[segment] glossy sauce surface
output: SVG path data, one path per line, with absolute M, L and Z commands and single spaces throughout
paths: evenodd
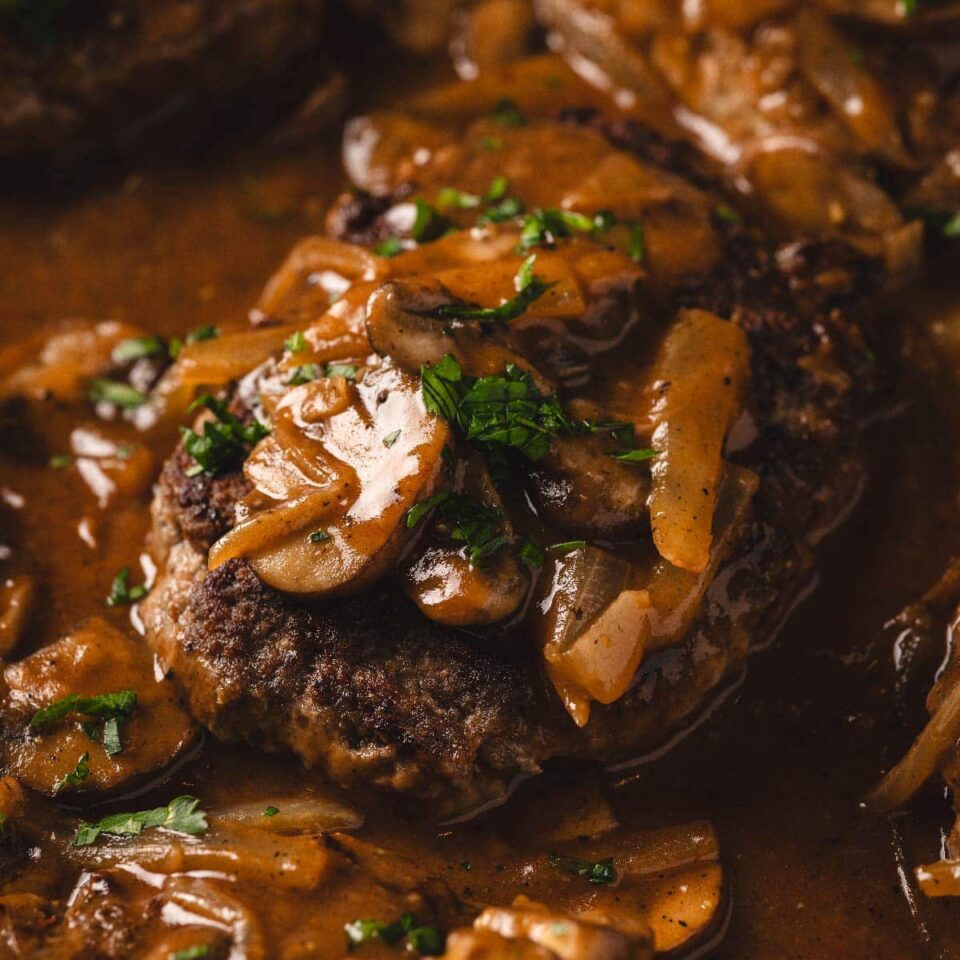
M 772 648 L 753 657 L 747 678 L 705 722 L 658 762 L 613 772 L 569 765 L 520 788 L 507 806 L 459 826 L 436 827 L 412 813 L 369 806 L 362 838 L 411 857 L 419 866 L 480 900 L 508 900 L 523 888 L 515 867 L 504 868 L 519 830 L 548 803 L 598 789 L 608 797 L 622 822 L 637 829 L 709 818 L 718 832 L 733 899 L 729 930 L 711 956 L 747 960 L 787 957 L 847 960 L 950 956 L 960 948 L 960 912 L 952 901 L 920 902 L 914 917 L 898 871 L 934 857 L 949 810 L 934 797 L 902 821 L 908 852 L 886 822 L 871 820 L 859 810 L 859 799 L 908 738 L 893 701 L 890 648 L 882 623 L 933 582 L 957 543 L 956 486 L 942 454 L 950 428 L 920 382 L 890 401 L 891 412 L 869 428 L 870 478 L 861 500 L 841 530 L 819 547 L 820 583 L 798 608 Z M 0 309 L 3 343 L 57 330 L 68 317 L 120 320 L 171 337 L 205 324 L 242 327 L 265 282 L 299 237 L 322 228 L 323 213 L 341 185 L 337 137 L 328 146 L 290 158 L 238 157 L 206 170 L 135 174 L 77 199 L 26 197 L 0 204 Z M 41 597 L 24 653 L 52 641 L 86 617 L 101 614 L 129 633 L 128 609 L 106 610 L 102 602 L 119 567 L 136 567 L 148 523 L 148 496 L 109 496 L 104 509 L 75 470 L 53 470 L 49 458 L 69 451 L 76 416 L 49 402 L 30 436 L 10 438 L 0 452 L 0 541 L 12 547 L 1 573 L 36 573 Z M 211 807 L 297 791 L 309 780 L 295 764 L 208 740 L 174 772 L 157 797 L 191 792 Z M 324 920 L 303 937 L 339 956 L 342 923 L 375 906 L 361 882 L 340 877 L 333 909 L 328 892 L 284 891 L 262 912 L 271 931 L 294 931 L 304 913 L 323 911 Z M 78 865 L 58 876 L 56 855 L 43 849 L 16 887 L 66 895 L 79 873 Z M 960 290 L 939 279 L 935 291 L 901 294 L 891 323 L 905 308 L 934 317 Z M 129 429 L 94 422 L 107 437 L 129 441 Z M 238 894 L 255 901 L 260 891 L 250 881 Z M 148 452 L 157 468 L 170 444 Z

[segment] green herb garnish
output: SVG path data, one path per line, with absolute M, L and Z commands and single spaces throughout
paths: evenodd
M 445 234 L 453 227 L 452 223 L 436 211 L 431 205 L 421 198 L 417 198 L 413 201 L 415 208 L 415 217 L 410 236 L 419 243 L 425 243 L 437 239 Z
M 357 376 L 358 368 L 355 364 L 331 363 L 326 365 L 325 376 L 329 378 L 336 377 L 342 377 L 349 381 L 355 381 Z
M 586 547 L 586 540 L 571 540 L 550 545 L 547 549 L 561 556 L 577 551 Z
M 371 919 L 359 919 L 346 923 L 344 927 L 348 950 L 352 950 L 358 946 L 375 941 L 393 944 L 405 940 L 409 949 L 418 953 L 422 956 L 439 956 L 444 951 L 445 937 L 437 927 L 420 926 L 414 914 L 406 913 L 392 923 Z
M 530 536 L 525 538 L 520 550 L 520 558 L 526 562 L 531 567 L 541 567 L 545 561 L 545 556 L 543 548 Z
M 297 331 L 285 340 L 284 345 L 285 349 L 292 353 L 298 353 L 306 351 L 307 347 L 304 331 Z
M 643 462 L 658 456 L 659 452 L 651 448 L 637 448 L 628 450 L 618 451 L 611 454 L 611 458 L 624 462 Z
M 400 436 L 402 432 L 399 428 L 383 438 L 383 445 L 388 449 L 392 447 Z
M 396 237 L 390 237 L 374 246 L 374 253 L 378 256 L 385 258 L 391 258 L 403 252 L 404 248 L 403 241 Z
M 169 354 L 172 359 L 176 359 L 185 344 L 190 344 L 218 338 L 221 333 L 220 329 L 213 325 L 205 325 L 195 329 L 186 335 L 185 341 L 178 338 L 173 338 L 170 342 L 168 350 Z
M 36 711 L 30 721 L 29 729 L 35 732 L 70 715 L 79 715 L 100 720 L 124 719 L 130 716 L 137 706 L 137 695 L 134 691 L 125 690 L 92 696 L 68 695 Z
M 953 239 L 960 237 L 960 212 L 957 212 L 948 218 L 941 228 L 941 234 L 944 238 Z
M 741 218 L 738 212 L 726 204 L 723 203 L 716 205 L 713 212 L 716 219 L 721 222 L 731 225 L 737 225 L 741 223 Z
M 197 809 L 200 800 L 191 796 L 179 796 L 170 802 L 167 806 L 133 813 L 122 813 L 109 815 L 94 823 L 82 823 L 71 841 L 73 846 L 80 847 L 92 845 L 102 835 L 115 836 L 135 836 L 150 828 L 159 828 L 191 835 L 201 835 L 209 829 L 206 812 Z
M 103 378 L 95 378 L 91 383 L 88 393 L 89 400 L 94 404 L 103 403 L 108 403 L 124 409 L 132 409 L 140 406 L 148 401 L 148 396 L 143 392 L 128 384 Z
M 208 945 L 204 944 L 196 944 L 177 951 L 169 955 L 169 960 L 202 960 L 209 955 L 210 949 Z
M 406 521 L 408 528 L 415 527 L 430 510 L 435 509 L 440 527 L 445 529 L 452 540 L 464 543 L 470 563 L 475 566 L 482 566 L 484 560 L 509 542 L 509 538 L 503 531 L 503 515 L 500 511 L 482 504 L 468 496 L 447 491 L 442 491 L 412 506 L 408 512 Z
M 460 210 L 473 209 L 479 206 L 482 198 L 474 194 L 470 194 L 453 187 L 445 187 L 438 192 L 437 197 L 437 204 L 446 209 L 455 209 Z
M 316 380 L 321 376 L 321 369 L 318 364 L 310 363 L 293 368 L 291 375 L 287 383 L 296 386 Z
M 548 453 L 551 436 L 563 432 L 573 432 L 580 428 L 566 415 L 557 396 L 543 397 L 536 388 L 529 373 L 512 364 L 507 364 L 503 375 L 477 378 L 465 377 L 456 359 L 447 354 L 437 365 L 421 369 L 423 399 L 428 410 L 443 417 L 459 428 L 466 438 L 489 452 L 517 451 L 530 461 L 537 461 Z
M 125 364 L 143 358 L 160 355 L 164 352 L 163 346 L 160 340 L 154 336 L 146 336 L 144 337 L 127 339 L 117 344 L 111 352 L 111 360 L 117 364 Z
M 322 530 L 317 530 L 310 534 L 308 538 L 309 542 L 315 544 L 325 542 L 331 539 L 331 535 L 327 532 Z
M 555 286 L 555 282 L 546 282 L 532 272 L 537 255 L 530 255 L 521 265 L 514 279 L 514 284 L 517 294 L 496 307 L 484 308 L 462 303 L 443 304 L 424 315 L 442 318 L 449 318 L 473 320 L 492 320 L 502 322 L 508 322 L 522 315 L 537 300 L 551 288 Z
M 597 861 L 589 861 L 565 855 L 555 855 L 549 856 L 551 866 L 566 873 L 587 878 L 591 883 L 600 884 L 611 884 L 616 881 L 617 875 L 614 866 L 613 858 L 607 858 Z
M 557 239 L 568 237 L 575 232 L 593 235 L 607 231 L 615 224 L 616 218 L 611 211 L 601 211 L 591 217 L 578 212 L 549 208 L 536 210 L 526 215 L 521 231 L 519 248 L 524 251 L 536 246 L 551 246 Z
M 56 470 L 63 469 L 68 466 L 73 462 L 72 456 L 68 454 L 53 455 L 48 462 L 49 467 Z
M 267 818 L 271 818 L 277 815 L 281 811 L 275 806 L 269 805 L 262 811 L 262 816 Z
M 89 753 L 84 752 L 78 760 L 74 769 L 56 782 L 53 788 L 53 794 L 56 795 L 68 787 L 76 786 L 84 782 L 89 776 L 90 772 L 88 763 L 89 759 Z
M 516 101 L 511 98 L 501 98 L 494 106 L 491 111 L 491 115 L 495 122 L 505 127 L 517 127 L 526 125 L 527 121 L 526 117 L 521 111 Z
M 149 592 L 149 588 L 144 584 L 133 586 L 129 586 L 130 568 L 125 566 L 119 570 L 112 582 L 110 590 L 105 602 L 107 606 L 114 606 L 129 605 L 143 598 Z
M 188 477 L 203 475 L 215 477 L 236 467 L 246 458 L 247 450 L 269 434 L 268 428 L 254 418 L 249 425 L 243 423 L 228 410 L 226 402 L 204 393 L 191 405 L 188 412 L 203 408 L 212 412 L 216 418 L 203 421 L 201 435 L 189 428 L 180 427 L 185 450 L 195 463 L 185 471 Z

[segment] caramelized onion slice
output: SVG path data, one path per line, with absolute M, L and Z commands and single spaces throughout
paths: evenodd
M 520 897 L 512 908 L 490 907 L 483 911 L 474 923 L 475 929 L 494 932 L 510 940 L 527 940 L 546 948 L 560 960 L 641 960 L 653 957 L 652 945 L 634 938 L 632 943 L 622 934 L 608 927 L 557 913 Z
M 246 555 L 260 578 L 277 589 L 291 593 L 317 595 L 355 591 L 376 578 L 392 564 L 411 534 L 404 521 L 411 506 L 432 494 L 441 468 L 441 453 L 450 436 L 447 423 L 425 411 L 417 380 L 392 366 L 367 369 L 359 381 L 349 387 L 351 402 L 346 409 L 324 405 L 325 385 L 322 379 L 295 387 L 284 396 L 273 413 L 274 431 L 269 442 L 278 446 L 279 461 L 315 461 L 331 479 L 329 485 L 304 487 L 298 471 L 280 469 L 247 472 L 256 489 L 242 504 L 243 521 L 211 550 L 211 564 L 221 563 L 227 556 Z M 259 446 L 250 459 L 258 463 Z
M 960 741 L 960 682 L 956 682 L 946 694 L 928 723 L 902 760 L 886 774 L 880 783 L 867 797 L 867 806 L 877 813 L 890 813 L 906 803 L 938 769 L 943 758 Z
M 281 796 L 265 797 L 254 802 L 248 801 L 211 811 L 210 818 L 212 823 L 236 824 L 245 828 L 262 830 L 271 833 L 286 835 L 313 834 L 338 830 L 356 829 L 362 826 L 364 818 L 358 809 L 330 796 L 307 793 L 293 796 Z
M 960 860 L 944 860 L 920 866 L 915 869 L 915 875 L 918 884 L 923 893 L 930 897 L 960 896 Z
M 649 595 L 644 591 L 629 588 L 634 569 L 630 564 L 594 547 L 586 546 L 557 561 L 550 593 L 543 602 L 543 653 L 549 675 L 567 710 L 578 726 L 584 726 L 589 718 L 591 700 L 610 703 L 622 696 L 632 681 L 641 660 L 649 634 Z
M 652 415 L 655 426 L 651 445 L 660 453 L 652 462 L 652 485 L 649 503 L 654 542 L 661 556 L 675 566 L 694 572 L 703 572 L 709 564 L 713 517 L 722 470 L 723 445 L 728 429 L 740 411 L 749 372 L 749 346 L 741 328 L 704 310 L 681 310 L 666 337 L 654 365 L 656 400 Z

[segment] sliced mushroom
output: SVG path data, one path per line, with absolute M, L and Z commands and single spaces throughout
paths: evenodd
M 510 546 L 514 539 L 514 533 L 499 496 L 482 459 L 474 453 L 459 463 L 456 485 L 458 491 L 500 518 L 495 536 L 504 538 L 505 542 L 491 554 L 473 563 L 462 544 L 452 539 L 446 524 L 434 514 L 427 533 L 401 567 L 400 573 L 403 590 L 431 620 L 453 626 L 482 626 L 505 620 L 519 608 L 527 594 L 530 578 Z
M 440 475 L 441 455 L 451 433 L 445 421 L 425 411 L 417 380 L 387 364 L 367 370 L 355 385 L 338 378 L 322 378 L 290 389 L 273 409 L 273 434 L 256 448 L 244 467 L 254 489 L 238 507 L 240 522 L 210 550 L 211 569 L 235 556 L 247 556 L 261 579 L 277 589 L 296 594 L 320 595 L 355 591 L 375 579 L 393 564 L 411 535 L 404 520 L 411 506 L 433 494 Z M 342 397 L 332 401 L 331 382 L 340 379 Z
M 384 283 L 376 289 L 368 301 L 366 325 L 370 343 L 375 351 L 410 373 L 419 374 L 422 366 L 435 364 L 448 353 L 456 358 L 465 372 L 473 376 L 500 375 L 507 363 L 519 363 L 531 373 L 538 388 L 544 393 L 553 393 L 551 384 L 509 346 L 507 330 L 504 325 L 490 329 L 475 322 L 443 319 L 430 315 L 438 306 L 455 302 L 452 292 L 439 280 L 416 277 Z
M 77 627 L 71 634 L 5 669 L 4 678 L 8 687 L 5 710 L 20 729 L 10 730 L 4 741 L 7 765 L 23 784 L 51 796 L 59 783 L 75 770 L 82 755 L 87 755 L 89 772 L 86 778 L 67 786 L 70 795 L 100 791 L 116 791 L 163 769 L 193 743 L 199 731 L 181 706 L 174 686 L 167 680 L 157 682 L 147 650 L 102 619 L 94 618 Z M 136 709 L 120 723 L 121 752 L 111 756 L 106 752 L 101 728 L 83 721 L 91 719 L 72 713 L 31 733 L 29 728 L 34 712 L 70 695 L 91 696 L 131 690 L 137 697 Z
M 631 538 L 650 528 L 647 501 L 650 489 L 649 463 L 622 463 L 611 457 L 618 447 L 607 434 L 552 437 L 548 455 L 536 464 L 530 472 L 530 484 L 539 512 L 552 524 L 573 534 L 611 539 Z

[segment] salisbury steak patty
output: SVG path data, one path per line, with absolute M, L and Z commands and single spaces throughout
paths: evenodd
M 504 794 L 512 780 L 556 756 L 620 759 L 653 750 L 693 719 L 738 673 L 751 646 L 768 638 L 812 573 L 810 541 L 840 516 L 857 487 L 856 414 L 875 367 L 858 321 L 874 279 L 868 264 L 841 244 L 805 243 L 774 251 L 743 227 L 710 222 L 712 198 L 649 165 L 635 175 L 628 155 L 611 153 L 597 131 L 551 121 L 500 129 L 501 153 L 467 154 L 461 175 L 447 154 L 437 181 L 482 193 L 494 161 L 512 171 L 509 189 L 524 205 L 549 202 L 539 171 L 523 158 L 564 145 L 556 192 L 578 197 L 599 189 L 594 166 L 636 176 L 647 212 L 648 273 L 623 257 L 615 239 L 567 237 L 553 220 L 526 270 L 552 270 L 553 285 L 541 284 L 520 322 L 430 322 L 431 309 L 475 312 L 432 275 L 436 275 L 482 299 L 476 244 L 499 244 L 508 282 L 517 265 L 517 222 L 478 235 L 449 229 L 435 240 L 399 235 L 400 253 L 390 259 L 317 237 L 301 245 L 268 288 L 259 312 L 278 324 L 303 324 L 330 255 L 340 273 L 374 280 L 354 285 L 299 338 L 288 336 L 284 357 L 267 363 L 258 395 L 274 426 L 243 465 L 205 477 L 181 447 L 165 466 L 154 500 L 154 549 L 163 572 L 144 605 L 149 640 L 188 695 L 192 713 L 218 736 L 293 753 L 348 786 L 389 788 L 457 811 Z M 696 321 L 715 344 L 744 342 L 743 370 L 707 380 L 701 406 L 723 401 L 735 375 L 749 378 L 748 400 L 714 455 L 723 462 L 714 505 L 710 567 L 667 563 L 648 540 L 655 521 L 639 499 L 637 524 L 619 531 L 585 531 L 586 545 L 518 567 L 521 534 L 548 544 L 580 536 L 586 514 L 579 510 L 577 533 L 565 530 L 564 503 L 546 520 L 525 506 L 541 471 L 560 470 L 557 489 L 584 490 L 576 458 L 532 453 L 524 463 L 469 442 L 449 405 L 442 417 L 424 406 L 419 374 L 447 353 L 467 384 L 491 370 L 532 369 L 547 392 L 552 375 L 587 396 L 559 396 L 546 431 L 587 449 L 607 458 L 627 442 L 662 444 L 656 433 L 611 440 L 602 424 L 631 409 L 641 432 L 647 403 L 673 399 L 660 345 Z M 637 660 L 624 660 L 610 687 L 570 692 L 545 651 L 560 632 L 601 645 L 622 642 L 632 609 L 657 610 Z M 526 600 L 494 624 L 480 615 L 503 570 L 505 583 L 531 583 Z M 332 502 L 355 503 L 357 485 L 395 512 L 388 537 L 368 528 L 370 509 L 341 517 Z M 461 498 L 493 525 L 489 554 L 469 554 L 482 541 L 443 511 Z M 304 372 L 305 354 L 323 349 L 351 361 L 353 373 Z M 660 481 L 642 452 L 617 482 L 655 492 Z M 585 356 L 592 341 L 597 355 L 613 347 L 630 360 L 595 371 Z M 312 511 L 302 525 L 265 540 L 262 524 L 287 521 L 297 510 Z M 390 199 L 431 191 L 427 166 L 415 189 L 384 179 Z M 403 222 L 391 200 L 376 203 L 377 232 Z M 390 472 L 417 456 L 433 459 L 415 477 Z M 633 313 L 610 290 L 639 291 Z M 584 300 L 574 316 L 553 287 Z M 372 428 L 344 434 L 342 415 Z M 284 445 L 304 436 L 309 440 L 286 460 Z M 564 406 L 579 402 L 578 422 L 564 421 Z M 410 504 L 434 506 L 410 522 Z M 557 596 L 572 598 L 568 614 L 558 613 Z M 445 621 L 451 591 L 461 603 Z M 626 610 L 628 621 L 609 620 L 611 610 Z M 709 499 L 708 480 L 691 494 Z M 251 395 L 249 377 L 233 401 Z M 381 356 L 370 361 L 367 334 Z M 606 572 L 590 582 L 591 562 Z

